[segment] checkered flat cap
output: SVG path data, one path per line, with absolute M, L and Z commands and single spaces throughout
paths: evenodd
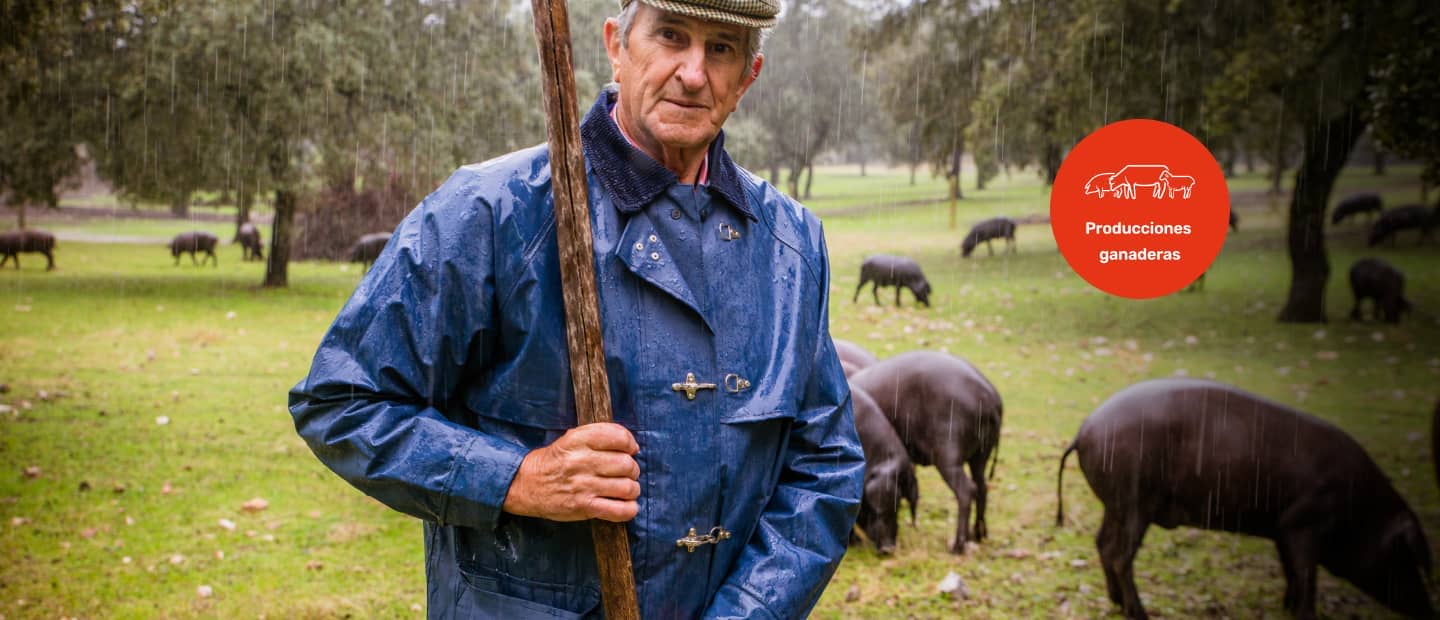
M 642 0 L 643 2 L 656 8 L 678 14 L 710 21 L 722 22 L 752 28 L 767 28 L 775 26 L 780 8 L 780 0 Z M 635 0 L 620 0 L 622 9 Z

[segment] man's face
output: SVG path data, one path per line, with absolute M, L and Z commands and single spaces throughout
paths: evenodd
M 745 49 L 747 32 L 742 27 L 676 15 L 642 4 L 634 20 L 627 45 L 621 46 L 622 34 L 615 19 L 606 21 L 604 33 L 614 79 L 620 86 L 618 118 L 634 140 L 657 155 L 677 149 L 703 148 L 715 138 L 727 117 L 734 111 L 742 96 L 758 75 L 763 59 L 758 56 L 748 67 Z

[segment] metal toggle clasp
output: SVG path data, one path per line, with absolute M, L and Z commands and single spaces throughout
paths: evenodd
M 722 240 L 729 241 L 737 240 L 742 236 L 739 232 L 735 230 L 727 223 L 721 223 L 719 226 L 719 235 Z
M 687 373 L 686 379 L 684 383 L 676 383 L 672 384 L 672 390 L 679 392 L 684 392 L 688 400 L 695 400 L 697 390 L 707 389 L 714 390 L 717 386 L 713 383 L 697 383 L 695 377 L 694 373 Z
M 716 544 L 731 537 L 731 533 L 727 531 L 721 526 L 715 526 L 705 535 L 697 535 L 696 528 L 690 528 L 688 534 L 684 537 L 676 541 L 676 547 L 685 547 L 692 554 L 696 547 L 706 544 Z
M 734 373 L 730 373 L 724 377 L 723 384 L 727 392 L 734 393 L 738 393 L 750 387 L 751 383 L 746 379 Z

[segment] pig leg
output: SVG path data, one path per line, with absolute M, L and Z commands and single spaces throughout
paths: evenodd
M 1276 541 L 1287 582 L 1284 602 L 1284 606 L 1295 618 L 1303 620 L 1315 618 L 1315 605 L 1317 582 L 1317 560 L 1315 546 L 1310 537 L 1302 533 L 1282 533 Z
M 47 271 L 52 271 L 55 267 L 52 253 L 49 250 L 43 253 L 47 259 Z
M 973 533 L 973 538 L 978 543 L 988 538 L 988 530 L 985 519 L 987 502 L 987 493 L 986 466 L 989 459 L 989 453 L 981 451 L 971 457 L 968 463 L 975 489 L 975 515 Z
M 967 476 L 964 470 L 964 463 L 957 458 L 955 463 L 937 463 L 937 467 L 943 479 L 950 488 L 955 496 L 957 503 L 957 525 L 954 541 L 950 549 L 952 554 L 963 554 L 968 537 L 971 501 L 976 489 L 975 483 Z
M 879 281 L 878 279 L 874 281 L 872 288 L 872 295 L 877 306 L 881 305 L 881 302 L 879 301 L 878 294 Z
M 1144 521 L 1133 506 L 1125 512 L 1107 506 L 1096 541 L 1107 583 L 1107 588 L 1111 600 L 1122 607 L 1122 611 L 1127 618 L 1144 619 L 1148 617 L 1140 600 L 1134 579 L 1133 561 L 1148 527 L 1148 522 Z
M 10 254 L 5 254 L 2 256 L 0 256 L 0 268 L 2 268 L 12 257 L 15 258 L 16 268 L 18 270 L 18 257 Z
M 901 294 L 904 287 L 898 283 L 895 287 L 895 304 L 896 308 L 901 307 Z
M 867 277 L 862 273 L 859 283 L 852 298 L 852 303 L 854 303 L 858 300 L 858 296 L 865 285 L 868 281 Z

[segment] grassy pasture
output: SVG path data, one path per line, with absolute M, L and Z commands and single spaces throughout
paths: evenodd
M 229 224 L 140 220 L 50 221 L 35 215 L 37 225 L 62 233 L 57 272 L 46 274 L 36 255 L 25 255 L 24 269 L 0 272 L 0 405 L 0 532 L 0 616 L 7 618 L 106 617 L 420 617 L 424 599 L 420 525 L 369 500 L 323 468 L 293 432 L 284 393 L 305 372 L 316 343 L 360 276 L 355 265 L 292 263 L 289 291 L 259 290 L 264 264 L 241 262 L 239 246 L 223 244 L 219 267 L 178 266 L 161 247 L 65 241 L 65 231 L 161 238 L 195 227 L 210 228 L 228 242 Z M 1005 425 L 989 514 L 991 539 L 960 558 L 945 553 L 956 517 L 953 500 L 933 468 L 921 468 L 922 498 L 917 528 L 902 525 L 897 555 L 882 559 L 865 547 L 852 548 L 816 610 L 816 617 L 1095 617 L 1112 613 L 1092 542 L 1102 512 L 1072 460 L 1064 485 L 1067 524 L 1054 528 L 1056 464 L 1084 415 L 1112 392 L 1141 379 L 1179 374 L 1216 378 L 1323 416 L 1357 436 L 1419 513 L 1440 552 L 1440 506 L 1428 446 L 1429 413 L 1440 391 L 1440 244 L 1416 245 L 1411 232 L 1394 248 L 1364 249 L 1362 224 L 1351 222 L 1332 233 L 1328 325 L 1281 325 L 1274 320 L 1289 281 L 1280 212 L 1261 204 L 1241 206 L 1241 231 L 1230 236 L 1202 291 L 1142 302 L 1116 299 L 1094 291 L 1070 271 L 1043 223 L 1020 227 L 1018 254 L 959 258 L 958 242 L 970 223 L 997 214 L 1044 214 L 1049 200 L 1033 175 L 1018 173 L 961 202 L 956 230 L 949 229 L 947 203 L 898 205 L 909 180 L 902 170 L 860 178 L 852 169 L 817 169 L 816 193 L 832 256 L 831 331 L 885 356 L 917 348 L 944 349 L 973 361 L 996 384 L 1005 400 Z M 1273 548 L 1263 541 L 1188 530 L 1151 529 L 1136 565 L 1138 583 L 1152 613 L 1171 617 L 1280 615 L 1283 582 Z M 1345 269 L 1363 255 L 1382 255 L 1405 270 L 1417 312 L 1397 327 L 1350 323 Z M 874 252 L 906 253 L 921 262 L 935 289 L 931 309 L 915 308 L 908 291 L 899 310 L 887 288 L 877 308 L 866 290 L 852 303 L 860 261 Z M 1320 585 L 1320 612 L 1328 617 L 1385 615 L 1353 588 L 1326 575 Z M 1415 200 L 1414 171 L 1394 167 L 1384 180 L 1388 204 Z M 959 601 L 935 595 L 935 585 L 952 570 L 964 579 L 972 596 Z M 1375 180 L 1358 168 L 1342 179 L 1341 193 Z M 269 502 L 263 511 L 242 508 L 253 497 Z M 865 197 L 827 205 L 824 196 Z

